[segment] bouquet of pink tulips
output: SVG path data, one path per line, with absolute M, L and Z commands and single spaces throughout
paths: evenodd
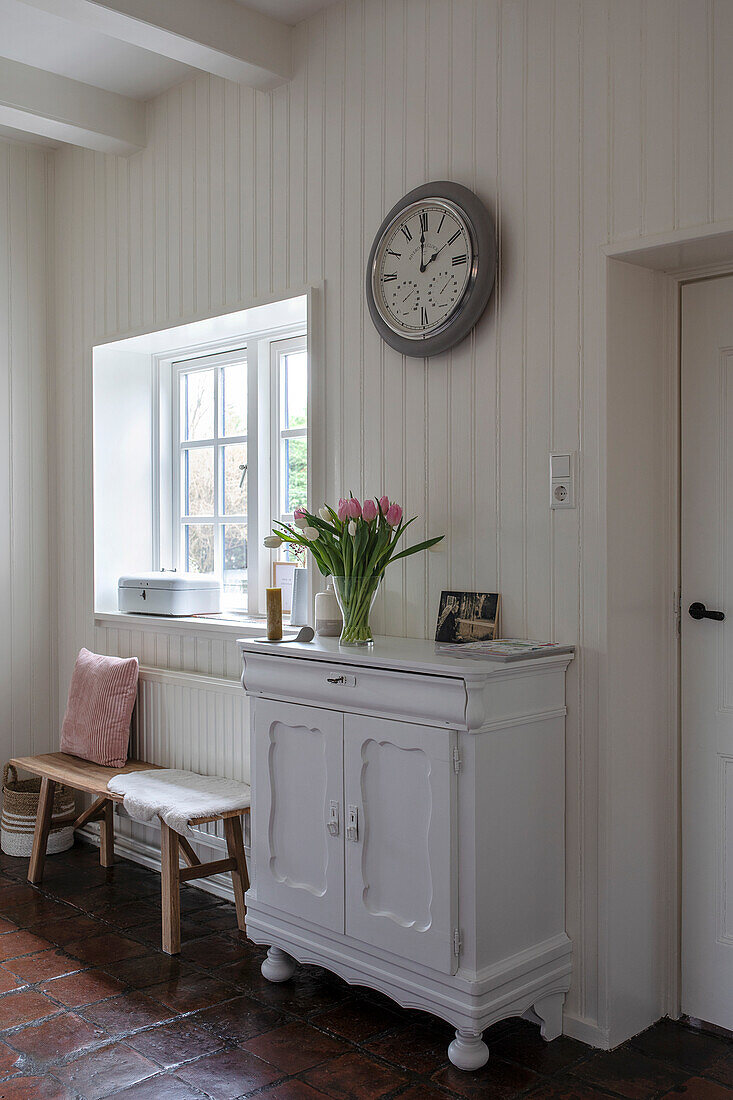
M 385 497 L 364 500 L 363 505 L 351 495 L 340 499 L 336 511 L 325 504 L 316 515 L 302 508 L 295 511 L 293 525 L 275 523 L 276 530 L 265 541 L 266 547 L 275 548 L 284 543 L 310 550 L 322 575 L 333 577 L 335 590 L 345 622 L 340 644 L 353 645 L 371 645 L 373 640 L 369 624 L 369 615 L 377 590 L 388 564 L 430 548 L 442 539 L 442 534 L 397 552 L 397 545 L 404 532 L 416 517 L 404 521 L 402 507 Z

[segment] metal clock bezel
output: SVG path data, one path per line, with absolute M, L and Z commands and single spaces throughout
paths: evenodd
M 428 326 L 424 332 L 407 332 L 393 324 L 380 306 L 383 296 L 377 270 L 383 247 L 396 225 L 408 217 L 413 209 L 417 210 L 428 205 L 428 199 L 416 200 L 402 207 L 385 228 L 379 234 L 372 265 L 371 288 L 376 307 L 385 324 L 397 335 L 410 340 L 423 341 L 441 333 L 453 322 L 463 306 L 475 283 L 478 269 L 475 232 L 471 223 L 457 204 L 441 197 L 431 197 L 429 203 L 443 208 L 456 217 L 465 228 L 469 238 L 471 250 L 471 263 L 469 275 L 460 298 L 446 318 L 438 324 Z
M 474 327 L 489 301 L 496 277 L 496 240 L 493 219 L 479 198 L 466 187 L 446 180 L 422 185 L 407 193 L 389 212 L 383 221 L 372 243 L 366 270 L 366 298 L 373 323 L 387 344 L 402 354 L 422 358 L 442 353 L 463 340 Z M 418 333 L 407 334 L 395 329 L 380 308 L 375 287 L 377 258 L 386 237 L 410 207 L 429 202 L 446 207 L 466 226 L 471 241 L 472 253 L 471 272 L 459 302 L 449 316 L 437 327 L 424 334 Z

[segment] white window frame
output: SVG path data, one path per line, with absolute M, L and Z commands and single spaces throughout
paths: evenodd
M 307 336 L 301 335 L 283 339 L 273 340 L 270 345 L 271 408 L 278 412 L 270 418 L 271 429 L 270 448 L 270 501 L 279 508 L 277 513 L 273 512 L 273 517 L 284 523 L 293 524 L 294 514 L 279 512 L 281 494 L 282 476 L 281 460 L 282 452 L 281 443 L 284 438 L 305 438 L 309 443 L 309 420 L 310 402 L 307 403 L 306 426 L 301 428 L 283 429 L 280 420 L 280 403 L 281 399 L 280 384 L 280 361 L 282 356 L 294 352 L 304 352 L 308 355 Z M 308 485 L 310 493 L 310 455 L 308 451 Z
M 181 530 L 180 442 L 178 421 L 180 414 L 176 368 L 206 369 L 245 354 L 247 359 L 247 529 L 248 553 L 247 618 L 259 618 L 265 615 L 265 590 L 271 583 L 272 562 L 277 555 L 263 547 L 263 537 L 270 533 L 279 503 L 279 490 L 273 496 L 273 485 L 279 486 L 279 446 L 273 446 L 274 428 L 279 428 L 279 355 L 273 350 L 278 346 L 289 345 L 308 354 L 308 421 L 303 433 L 308 439 L 308 496 L 312 491 L 312 464 L 311 457 L 313 385 L 310 340 L 304 325 L 300 323 L 249 333 L 245 337 L 153 355 L 156 366 L 153 401 L 156 436 L 153 442 L 153 568 L 180 568 Z M 244 439 L 239 437 L 220 437 L 215 446 Z M 211 517 L 192 517 L 197 522 L 221 522 Z M 215 461 L 215 494 L 218 490 L 219 468 Z M 201 445 L 212 445 L 212 441 L 201 441 Z M 277 418 L 271 415 L 271 409 L 278 412 Z
M 223 582 L 223 528 L 225 524 L 246 525 L 248 553 L 247 575 L 248 589 L 250 580 L 249 559 L 249 518 L 247 514 L 224 515 L 220 491 L 220 447 L 228 445 L 246 443 L 248 458 L 251 447 L 257 448 L 257 424 L 255 419 L 254 430 L 250 432 L 250 419 L 248 410 L 246 434 L 227 436 L 221 434 L 221 411 L 219 397 L 220 371 L 222 367 L 246 363 L 248 395 L 252 379 L 247 344 L 238 348 L 213 354 L 175 359 L 171 364 L 172 376 L 172 413 L 173 417 L 172 438 L 173 446 L 171 479 L 172 491 L 172 555 L 175 569 L 182 568 L 183 525 L 197 526 L 212 525 L 214 530 L 214 557 L 215 567 L 212 574 Z M 180 413 L 181 405 L 180 396 L 181 376 L 214 369 L 214 437 L 197 440 L 184 440 Z M 184 452 L 204 448 L 212 448 L 214 461 L 213 493 L 214 497 L 214 513 L 210 515 L 190 516 L 182 512 L 181 460 Z

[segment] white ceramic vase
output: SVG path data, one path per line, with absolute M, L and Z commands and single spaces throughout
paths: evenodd
M 333 582 L 329 577 L 326 591 L 317 593 L 315 599 L 315 628 L 317 636 L 326 637 L 340 637 L 343 623 L 341 611 L 335 594 Z

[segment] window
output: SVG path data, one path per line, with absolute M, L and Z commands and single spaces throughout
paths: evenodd
M 274 518 L 289 519 L 313 490 L 309 463 L 313 425 L 307 421 L 312 405 L 307 334 L 312 307 L 311 291 L 93 346 L 94 610 L 98 614 L 118 613 L 118 582 L 121 575 L 175 569 L 214 576 L 223 584 L 223 609 L 256 617 L 265 614 L 265 588 L 271 583 L 272 561 L 285 555 L 262 546 Z
M 246 350 L 176 363 L 177 451 L 174 462 L 174 490 L 176 501 L 178 556 L 179 567 L 185 571 L 212 574 L 222 581 L 224 607 L 247 607 L 247 363 Z
M 260 606 L 259 589 L 269 583 L 268 566 L 251 538 L 258 525 L 250 520 L 258 512 L 265 524 L 273 517 L 292 523 L 295 508 L 307 506 L 308 478 L 307 447 L 308 369 L 305 335 L 276 340 L 273 334 L 264 334 L 238 349 L 171 362 L 173 427 L 172 484 L 172 548 L 175 567 L 188 572 L 208 574 L 221 580 L 223 609 L 256 612 Z

